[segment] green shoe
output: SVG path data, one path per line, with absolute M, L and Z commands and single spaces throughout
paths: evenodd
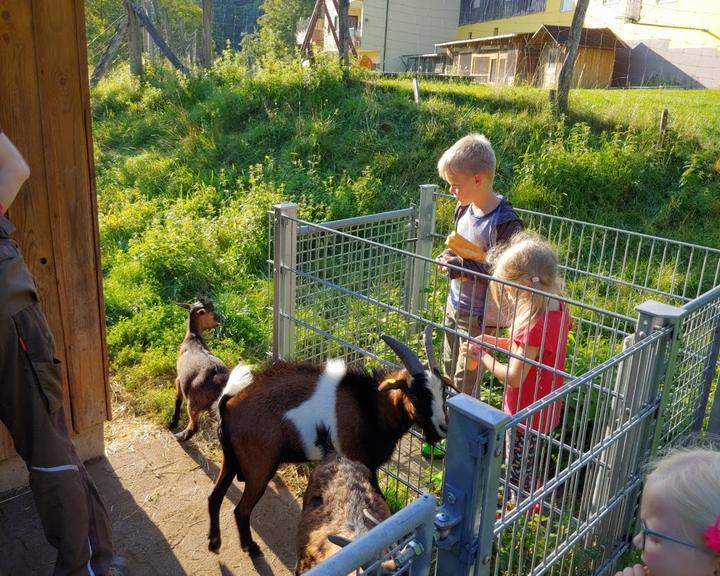
M 444 458 L 445 454 L 445 440 L 443 440 L 436 445 L 432 445 L 426 442 L 423 442 L 421 450 L 421 453 L 424 458 L 429 459 L 431 458 L 440 459 Z

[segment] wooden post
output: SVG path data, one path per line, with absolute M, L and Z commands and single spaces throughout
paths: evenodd
M 139 77 L 143 75 L 142 52 L 142 39 L 139 21 L 130 1 L 125 0 L 128 22 L 127 34 L 130 69 L 132 74 Z
M 565 57 L 558 81 L 557 106 L 558 111 L 563 114 L 567 114 L 569 92 L 572 81 L 574 67 L 586 12 L 589 4 L 589 0 L 577 0 L 572 22 L 566 46 L 566 53 Z
M 668 116 L 669 113 L 667 108 L 664 108 L 661 113 L 659 130 L 660 132 L 660 144 L 662 144 L 665 138 L 666 132 L 667 132 Z
M 148 51 L 148 55 L 150 62 L 154 63 L 158 60 L 157 48 L 154 43 L 150 40 L 149 35 L 146 35 L 146 39 Z M 157 16 L 156 5 L 154 0 L 145 0 L 145 9 L 152 21 L 157 21 Z
M 312 39 L 317 21 L 325 6 L 325 0 L 316 0 L 316 2 L 311 16 L 309 21 L 308 28 L 305 34 L 301 48 L 301 55 L 305 57 L 309 56 L 312 51 Z
M 417 75 L 415 75 L 412 80 L 412 84 L 414 100 L 416 105 L 420 106 L 420 97 L 419 80 Z
M 338 0 L 338 26 L 339 30 L 338 37 L 338 46 L 340 62 L 343 67 L 347 67 L 349 62 L 348 49 L 348 43 L 350 42 L 348 26 L 348 18 L 349 0 Z
M 202 4 L 203 14 L 202 36 L 199 54 L 199 62 L 201 67 L 208 68 L 212 65 L 212 36 L 213 0 L 203 0 Z
M 189 73 L 188 69 L 183 65 L 164 40 L 147 15 L 144 10 L 135 5 L 132 0 L 125 0 L 132 13 L 136 16 L 138 20 L 147 30 L 152 39 L 163 54 L 173 65 L 173 66 L 186 75 Z

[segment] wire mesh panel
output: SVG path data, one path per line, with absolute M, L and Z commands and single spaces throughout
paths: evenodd
M 660 401 L 656 367 L 665 363 L 672 330 L 664 329 L 628 347 L 621 353 L 515 415 L 506 427 L 506 461 L 502 473 L 495 530 L 496 550 L 491 573 L 497 575 L 537 575 L 541 574 L 582 575 L 592 574 L 616 558 L 619 550 L 627 548 L 624 541 L 629 520 L 633 518 L 642 462 L 651 447 L 651 435 L 648 430 Z M 562 412 L 557 428 L 544 430 L 532 417 L 555 410 Z
M 368 351 L 378 347 L 379 335 L 383 333 L 402 334 L 404 320 L 400 311 L 404 309 L 407 298 L 408 257 L 404 253 L 388 250 L 385 246 L 412 251 L 414 224 L 414 211 L 410 209 L 384 215 L 382 219 L 354 219 L 321 227 L 300 221 L 297 244 L 295 341 L 294 356 L 310 361 L 322 361 L 331 357 L 340 357 L 351 363 L 364 360 Z M 378 356 L 393 360 L 384 350 Z
M 566 288 L 570 297 L 622 315 L 633 316 L 635 306 L 649 299 L 680 306 L 715 287 L 720 280 L 720 250 L 651 236 L 614 228 L 526 210 L 516 209 L 526 228 L 551 241 L 557 250 L 565 277 Z M 436 237 L 444 238 L 453 228 L 452 215 L 456 201 L 450 194 L 436 194 L 438 209 Z
M 435 350 L 442 351 L 445 373 L 453 379 L 455 370 L 448 360 L 466 362 L 456 386 L 511 416 L 506 432 L 491 574 L 599 574 L 613 565 L 627 545 L 626 537 L 635 512 L 642 463 L 653 448 L 667 444 L 696 427 L 704 417 L 719 342 L 720 292 L 695 298 L 717 282 L 720 263 L 718 251 L 551 216 L 522 212 L 526 225 L 550 241 L 558 256 L 566 290 L 514 283 L 417 254 L 417 213 L 410 209 L 320 225 L 283 215 L 294 227 L 294 253 L 280 268 L 293 277 L 293 307 L 283 307 L 282 317 L 293 326 L 293 357 L 316 362 L 339 356 L 351 364 L 395 364 L 399 361 L 379 337 L 387 333 L 405 342 L 422 357 L 420 334 L 426 325 L 433 326 Z M 436 452 L 423 445 L 421 433 L 414 430 L 401 439 L 379 482 L 392 508 L 399 509 L 425 490 L 439 494 L 443 484 L 442 446 Z M 670 304 L 681 325 L 638 332 L 637 305 L 650 299 Z M 450 275 L 455 277 L 472 304 L 465 318 L 453 317 L 447 308 Z M 453 205 L 441 194 L 436 213 L 440 231 L 451 222 Z M 655 425 L 658 408 L 662 407 L 660 433 Z
M 716 377 L 715 362 L 718 354 L 720 319 L 720 294 L 710 298 L 706 298 L 702 305 L 689 304 L 685 306 L 689 313 L 682 319 L 673 376 L 669 386 L 663 414 L 663 427 L 658 446 L 672 445 L 680 439 L 686 438 L 689 433 L 698 431 L 702 428 L 712 384 Z

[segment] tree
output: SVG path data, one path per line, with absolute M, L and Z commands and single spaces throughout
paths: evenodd
M 265 0 L 262 6 L 263 13 L 258 20 L 259 30 L 253 39 L 258 45 L 258 52 L 265 55 L 270 54 L 281 55 L 294 51 L 296 44 L 296 30 L 298 21 L 302 18 L 310 15 L 314 5 L 314 0 Z
M 557 107 L 559 113 L 566 114 L 568 109 L 568 99 L 570 87 L 572 81 L 574 66 L 576 58 L 585 17 L 588 6 L 589 0 L 577 0 L 570 31 L 567 42 L 565 58 L 558 80 Z

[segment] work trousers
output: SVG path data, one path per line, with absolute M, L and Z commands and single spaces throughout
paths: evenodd
M 54 576 L 105 575 L 112 559 L 111 522 L 95 486 L 78 457 L 67 431 L 63 407 L 62 365 L 54 356 L 54 339 L 39 304 L 34 283 L 17 247 L 8 234 L 12 229 L 8 221 L 0 216 L 0 419 L 10 432 L 16 450 L 28 468 L 30 485 L 47 540 L 58 550 Z

